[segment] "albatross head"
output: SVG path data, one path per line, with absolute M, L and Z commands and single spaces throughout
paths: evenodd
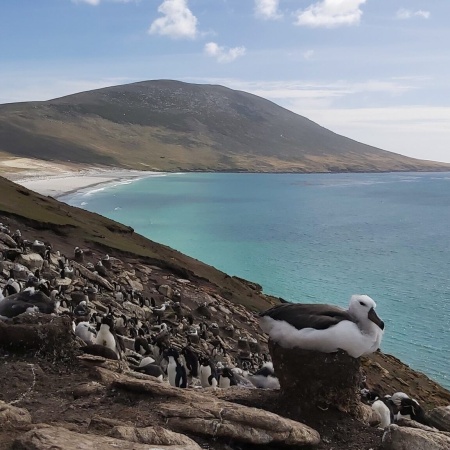
M 348 311 L 357 321 L 362 323 L 367 322 L 367 318 L 368 319 L 378 326 L 382 331 L 384 328 L 384 323 L 375 312 L 376 304 L 373 299 L 366 295 L 353 295 L 350 300 Z

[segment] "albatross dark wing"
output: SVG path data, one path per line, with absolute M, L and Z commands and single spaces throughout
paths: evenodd
M 289 304 L 278 305 L 260 314 L 261 317 L 268 316 L 275 320 L 285 321 L 298 329 L 308 328 L 312 328 L 320 330 L 326 329 L 344 320 L 355 321 L 347 311 L 336 306 L 323 304 Z
M 24 291 L 19 293 L 8 296 L 0 303 L 0 316 L 4 316 L 10 318 L 16 317 L 18 315 L 24 313 L 27 309 L 35 306 L 38 307 L 41 313 L 50 314 L 55 311 L 55 302 L 50 299 L 50 298 L 40 291 L 36 291 L 35 293 L 31 293 L 28 291 Z

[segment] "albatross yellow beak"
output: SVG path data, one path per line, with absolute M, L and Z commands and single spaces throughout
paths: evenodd
M 371 308 L 368 314 L 368 318 L 374 323 L 382 330 L 384 330 L 384 323 L 375 312 L 374 308 Z

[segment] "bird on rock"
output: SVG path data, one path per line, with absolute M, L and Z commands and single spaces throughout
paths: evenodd
M 56 308 L 56 303 L 50 298 L 40 291 L 36 291 L 35 289 L 30 287 L 19 293 L 11 295 L 3 299 L 3 300 L 0 304 L 0 319 L 6 319 L 15 317 L 26 312 L 38 312 L 46 314 L 54 313 Z
M 103 317 L 96 336 L 95 344 L 104 346 L 117 353 L 118 359 L 121 359 L 122 351 L 126 351 L 124 350 L 122 342 L 118 338 L 115 332 L 114 323 L 114 319 L 112 315 L 108 315 Z
M 375 312 L 376 304 L 368 295 L 353 295 L 350 300 L 348 310 L 336 306 L 325 304 L 299 304 L 285 303 L 274 307 L 260 314 L 260 325 L 263 331 L 267 333 L 271 339 L 284 348 L 298 348 L 319 351 L 326 353 L 336 352 L 340 349 L 345 351 L 351 356 L 355 358 L 374 352 L 378 349 L 383 335 L 384 323 Z

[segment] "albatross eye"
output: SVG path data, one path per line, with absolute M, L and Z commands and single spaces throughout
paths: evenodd
M 363 306 L 366 306 L 364 302 L 360 301 L 359 304 Z

